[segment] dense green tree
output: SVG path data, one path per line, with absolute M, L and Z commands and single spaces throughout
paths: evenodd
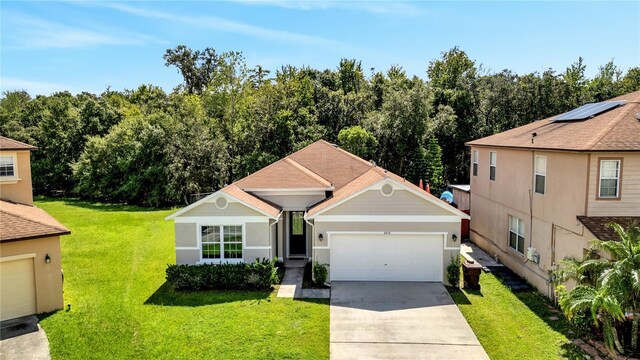
M 445 177 L 452 182 L 468 182 L 468 150 L 465 145 L 466 142 L 478 137 L 480 125 L 478 120 L 476 91 L 477 69 L 474 61 L 469 58 L 465 52 L 456 47 L 448 51 L 442 53 L 442 58 L 430 62 L 427 71 L 429 79 L 429 86 L 433 94 L 432 111 L 446 105 L 451 108 L 455 115 L 455 127 L 447 131 L 436 131 L 436 135 L 440 139 L 443 150 L 443 161 L 448 165 L 445 171 Z
M 121 91 L 107 90 L 100 95 L 60 93 L 32 98 L 24 91 L 5 92 L 0 99 L 0 134 L 38 146 L 32 157 L 32 175 L 36 194 L 68 194 L 73 190 L 81 197 L 155 205 L 185 203 L 192 193 L 213 191 L 321 138 L 341 145 L 414 182 L 422 179 L 437 187 L 447 183 L 467 183 L 469 174 L 468 149 L 465 142 L 567 111 L 588 102 L 604 100 L 640 89 L 640 68 L 635 67 L 624 73 L 611 62 L 601 67 L 593 80 L 586 77 L 586 67 L 581 57 L 561 73 L 551 70 L 520 75 L 508 70 L 493 73 L 483 70 L 460 48 L 449 49 L 427 66 L 428 81 L 408 76 L 401 66 L 395 64 L 385 71 L 371 70 L 369 77 L 365 77 L 360 60 L 342 59 L 336 67 L 323 70 L 285 65 L 272 74 L 260 66 L 249 67 L 240 52 L 217 53 L 212 49 L 194 50 L 182 45 L 167 51 L 164 57 L 167 66 L 176 66 L 185 83 L 168 93 L 158 86 L 144 84 L 134 89 Z M 442 165 L 443 176 L 429 164 Z M 441 146 L 441 155 L 437 155 L 435 145 Z
M 183 77 L 184 81 L 184 85 L 186 92 L 190 94 L 199 93 L 207 87 L 213 79 L 219 59 L 214 49 L 210 48 L 206 48 L 202 51 L 198 50 L 193 50 L 184 45 L 180 45 L 172 49 L 167 49 L 163 57 L 165 61 L 165 66 L 176 66 Z
M 444 179 L 444 170 L 442 162 L 442 150 L 436 138 L 432 136 L 428 144 L 428 149 L 426 153 L 426 160 L 427 166 L 425 179 L 432 189 L 436 191 L 441 191 L 445 184 Z
M 344 149 L 366 160 L 372 160 L 375 156 L 378 144 L 376 137 L 360 126 L 357 125 L 352 127 L 341 130 L 338 136 L 338 144 Z

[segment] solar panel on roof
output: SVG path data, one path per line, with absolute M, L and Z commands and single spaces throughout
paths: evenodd
M 619 106 L 623 105 L 627 102 L 623 100 L 617 101 L 608 101 L 596 103 L 592 103 L 586 104 L 575 109 L 560 115 L 555 118 L 554 121 L 565 121 L 584 120 L 605 112 Z

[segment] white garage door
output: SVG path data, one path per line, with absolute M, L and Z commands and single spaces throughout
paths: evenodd
M 334 281 L 442 281 L 443 241 L 443 234 L 359 234 L 351 233 L 349 234 L 331 234 L 330 241 L 330 278 Z
M 0 321 L 33 314 L 36 312 L 36 300 L 33 258 L 15 260 L 0 262 Z

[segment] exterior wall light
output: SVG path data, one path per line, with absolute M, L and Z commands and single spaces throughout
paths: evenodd
M 51 259 L 49 255 L 50 254 L 46 254 L 45 259 L 44 259 L 47 264 L 51 263 Z
M 452 237 L 453 242 L 457 242 L 457 238 L 458 238 L 456 234 L 453 234 Z
M 323 240 L 323 235 L 321 232 L 318 236 L 319 241 L 322 242 Z

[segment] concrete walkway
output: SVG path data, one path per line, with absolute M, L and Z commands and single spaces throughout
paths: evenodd
M 300 267 L 287 267 L 277 295 L 277 297 L 290 298 L 300 297 L 303 282 L 304 268 Z
M 490 267 L 497 267 L 504 266 L 496 261 L 496 260 L 473 243 L 469 242 L 461 243 L 461 247 L 460 252 L 466 259 L 475 261 L 482 266 L 485 271 Z
M 461 313 L 441 283 L 379 282 L 333 282 L 330 311 L 330 351 L 332 360 L 353 359 L 488 359 L 487 355 Z
M 50 356 L 48 339 L 43 329 L 39 326 L 37 317 L 33 316 L 23 318 L 2 323 L 0 342 L 0 359 L 5 360 L 49 360 Z

